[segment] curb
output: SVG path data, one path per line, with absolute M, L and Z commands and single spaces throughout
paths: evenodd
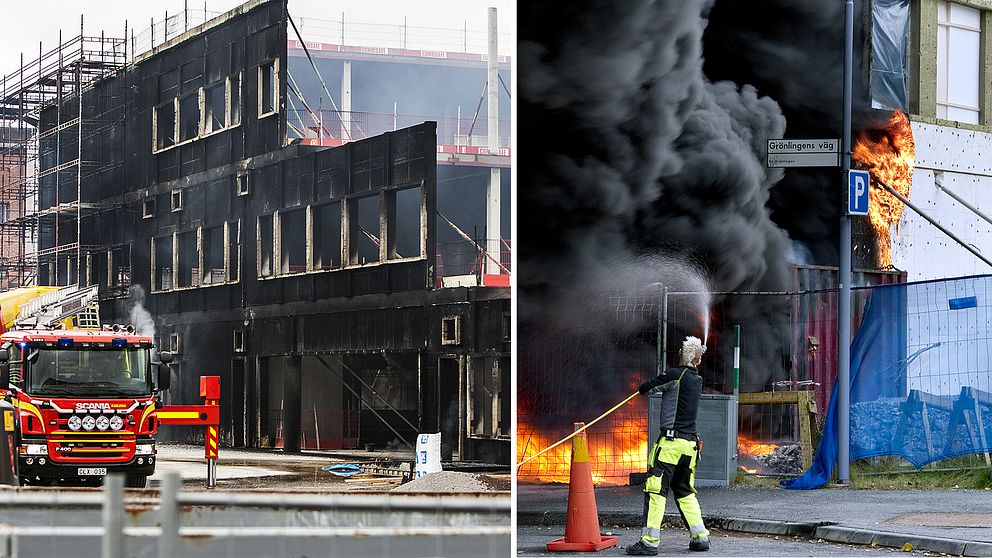
M 918 536 L 908 534 L 869 530 L 833 525 L 823 525 L 815 529 L 813 537 L 837 543 L 880 546 L 902 548 L 907 544 L 912 545 L 912 549 L 932 551 L 957 556 L 979 557 L 984 556 L 992 556 L 992 543 L 932 537 Z
M 977 557 L 992 557 L 992 543 L 922 536 L 841 526 L 826 522 L 817 523 L 776 521 L 772 520 L 704 516 L 705 525 L 722 530 L 767 535 L 803 536 L 843 544 L 889 547 L 902 549 L 908 543 L 915 550 L 924 550 L 956 556 Z M 565 513 L 559 511 L 531 512 L 517 511 L 517 526 L 542 526 L 546 527 L 561 526 L 565 524 Z M 642 526 L 643 517 L 641 513 L 627 512 L 604 512 L 599 514 L 600 525 L 604 528 L 611 526 L 638 528 Z M 672 525 L 682 525 L 681 517 L 677 514 L 666 513 L 663 522 Z

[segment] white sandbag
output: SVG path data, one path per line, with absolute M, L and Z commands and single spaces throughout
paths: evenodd
M 429 474 L 442 471 L 441 460 L 441 433 L 435 433 L 433 434 L 419 434 L 416 451 L 415 478 L 420 478 Z

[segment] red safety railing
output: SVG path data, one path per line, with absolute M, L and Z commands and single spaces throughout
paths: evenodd
M 470 114 L 459 117 L 448 117 L 432 115 L 415 115 L 369 112 L 340 112 L 311 106 L 309 111 L 297 103 L 296 107 L 290 109 L 287 117 L 290 138 L 304 138 L 310 140 L 339 140 L 343 142 L 365 139 L 387 132 L 431 121 L 437 122 L 437 144 L 442 145 L 475 146 L 488 146 L 488 119 L 482 116 L 474 119 Z M 510 119 L 500 119 L 498 126 L 498 147 L 510 147 Z
M 467 240 L 437 244 L 436 267 L 437 287 L 454 286 L 453 282 L 444 279 L 475 277 L 475 284 L 481 286 L 509 286 L 509 278 L 512 271 L 511 258 L 511 241 L 507 239 L 489 239 L 476 241 Z M 456 286 L 464 286 L 464 281 L 459 281 Z

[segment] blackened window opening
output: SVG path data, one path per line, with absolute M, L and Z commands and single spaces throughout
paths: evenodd
M 280 267 L 280 273 L 284 274 L 301 273 L 307 271 L 306 264 L 306 211 L 301 209 L 280 213 L 280 254 L 281 258 Z
M 240 226 L 240 221 L 233 221 L 228 224 L 228 255 L 229 259 L 228 268 L 228 274 L 231 281 L 239 281 L 239 274 L 241 257 Z
M 167 236 L 154 239 L 155 257 L 155 284 L 156 290 L 171 290 L 173 287 L 172 273 L 173 263 L 173 240 L 172 236 Z
M 204 89 L 205 131 L 208 133 L 222 129 L 227 126 L 226 89 L 225 83 L 220 83 Z
M 314 227 L 313 236 L 315 244 L 314 251 L 314 267 L 318 270 L 338 269 L 341 264 L 341 207 L 339 203 L 332 203 L 314 208 Z
M 351 240 L 357 264 L 365 264 L 379 261 L 380 228 L 379 223 L 379 196 L 371 196 L 356 200 L 355 205 L 357 215 L 353 215 L 352 223 Z
M 180 141 L 185 141 L 193 139 L 197 137 L 199 133 L 200 114 L 198 94 L 192 94 L 180 99 L 180 110 L 179 114 L 180 126 Z
M 179 287 L 193 287 L 200 285 L 199 252 L 197 248 L 197 235 L 195 230 L 178 235 L 179 277 Z
M 390 252 L 390 259 L 421 257 L 421 188 L 417 187 L 398 191 L 395 194 L 395 225 L 390 236 L 394 239 L 393 248 Z
M 259 276 L 264 277 L 273 275 L 273 249 L 274 245 L 273 238 L 273 215 L 259 217 L 258 221 L 259 233 L 259 245 L 258 249 L 259 267 Z
M 210 284 L 222 283 L 226 281 L 226 275 L 224 267 L 224 225 L 203 229 L 202 244 L 204 268 L 203 273 L 203 284 L 209 285 Z
M 156 126 L 156 149 L 162 149 L 176 144 L 176 138 L 175 105 L 173 101 L 167 103 L 155 108 Z
M 259 80 L 260 108 L 259 114 L 262 115 L 275 111 L 276 88 L 274 61 L 260 66 Z

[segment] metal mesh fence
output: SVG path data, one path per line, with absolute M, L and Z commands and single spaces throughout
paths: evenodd
M 865 311 L 866 327 L 852 343 L 851 458 L 885 455 L 899 455 L 917 467 L 949 457 L 990 451 L 992 447 L 992 346 L 992 317 L 989 300 L 992 277 L 984 276 L 921 283 L 873 290 L 869 307 Z
M 660 288 L 642 293 L 612 293 L 605 303 L 577 314 L 576 319 L 535 330 L 533 325 L 520 326 L 521 348 L 518 377 L 518 408 L 517 457 L 518 463 L 567 435 L 578 421 L 589 421 L 626 397 L 657 370 L 658 355 L 662 353 L 664 366 L 678 366 L 679 349 L 686 334 L 704 338 L 708 348 L 700 368 L 706 393 L 734 393 L 735 379 L 733 364 L 735 325 L 741 328 L 741 364 L 736 386 L 742 394 L 763 395 L 765 403 L 740 406 L 738 449 L 742 464 L 747 470 L 776 474 L 797 474 L 808 464 L 811 445 L 815 444 L 837 371 L 837 298 L 835 289 L 748 293 L 702 293 L 666 292 Z M 638 398 L 587 431 L 594 481 L 601 484 L 628 484 L 630 474 L 643 472 L 648 443 L 646 402 Z M 568 482 L 571 446 L 564 444 L 518 469 L 521 482 Z M 859 329 L 871 290 L 856 290 L 852 298 L 853 310 L 852 332 Z M 899 276 L 860 276 L 862 283 L 896 281 Z M 781 397 L 781 392 L 810 391 L 809 398 Z M 801 412 L 811 418 L 802 432 Z
M 897 456 L 916 467 L 957 456 L 989 452 L 992 445 L 992 350 L 992 315 L 989 298 L 992 276 L 978 276 L 854 290 L 866 303 L 860 313 L 862 324 L 854 337 L 851 348 L 850 455 L 852 460 L 884 456 Z M 814 466 L 793 486 L 811 489 L 828 481 L 835 463 L 836 449 L 835 415 L 839 412 L 832 400 L 824 421 L 825 428 Z

